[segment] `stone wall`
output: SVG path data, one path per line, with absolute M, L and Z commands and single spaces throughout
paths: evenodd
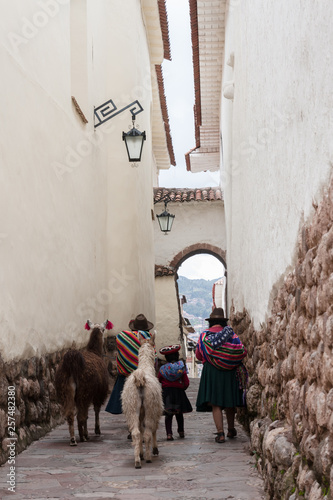
M 297 249 L 297 264 L 286 276 L 276 295 L 270 318 L 256 331 L 247 311 L 237 312 L 232 308 L 230 317 L 231 323 L 248 349 L 247 365 L 249 373 L 248 408 L 248 424 L 251 430 L 252 451 L 256 454 L 258 467 L 263 474 L 270 499 L 286 499 L 307 498 L 312 500 L 332 497 L 333 480 L 333 285 L 333 184 L 332 182 L 319 206 L 314 205 L 315 212 L 312 222 L 301 227 Z
M 15 442 L 15 454 L 21 453 L 33 440 L 39 439 L 57 425 L 63 422 L 60 405 L 57 401 L 54 381 L 57 368 L 66 349 L 58 352 L 39 357 L 34 357 L 25 360 L 5 362 L 0 358 L 0 465 L 7 461 L 9 454 L 9 449 L 8 445 Z M 105 339 L 106 360 L 111 377 L 109 381 L 112 385 L 112 378 L 115 374 L 114 369 L 115 337 L 110 336 Z M 8 415 L 11 416 L 12 402 L 15 402 L 15 427 L 15 435 L 11 434 L 11 428 L 8 428 Z M 14 397 L 12 392 L 7 390 L 15 386 Z

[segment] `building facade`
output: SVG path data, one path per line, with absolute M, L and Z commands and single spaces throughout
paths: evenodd
M 333 274 L 332 249 L 333 200 L 332 165 L 332 51 L 333 33 L 330 22 L 333 12 L 332 2 L 240 0 L 212 1 L 190 0 L 194 71 L 196 94 L 195 118 L 197 130 L 195 147 L 186 156 L 188 168 L 193 171 L 210 169 L 207 159 L 211 158 L 211 169 L 216 170 L 216 150 L 220 154 L 221 183 L 224 194 L 227 244 L 228 298 L 230 321 L 248 348 L 247 366 L 249 371 L 248 412 L 253 450 L 258 455 L 258 467 L 263 472 L 269 497 L 273 499 L 304 497 L 314 499 L 328 498 L 333 485 L 333 431 L 332 408 L 333 386 L 332 337 L 333 312 L 332 281 Z M 209 125 L 216 129 L 211 135 L 213 143 L 206 142 Z M 219 109 L 218 127 L 209 110 Z
M 52 387 L 54 372 L 62 350 L 74 345 L 80 348 L 88 343 L 84 325 L 89 317 L 94 323 L 110 318 L 116 332 L 127 327 L 130 319 L 142 312 L 155 323 L 153 220 L 152 187 L 156 184 L 159 169 L 168 167 L 174 161 L 161 70 L 162 58 L 170 56 L 165 2 L 155 0 L 106 1 L 76 0 L 14 1 L 1 3 L 1 38 L 0 57 L 2 72 L 0 99 L 1 103 L 0 146 L 2 193 L 1 200 L 0 251 L 2 263 L 0 301 L 1 332 L 0 345 L 2 371 L 1 386 L 14 385 L 18 387 L 17 405 L 21 418 L 16 427 L 22 428 L 22 447 L 33 435 L 32 426 L 51 420 L 58 411 Z M 132 123 L 130 110 L 136 114 L 136 127 L 147 133 L 141 162 L 136 165 L 129 163 L 121 132 L 127 132 Z M 22 391 L 25 383 L 35 385 L 35 391 Z M 0 418 L 1 440 L 5 435 L 4 419 Z M 51 389 L 42 393 L 38 383 Z

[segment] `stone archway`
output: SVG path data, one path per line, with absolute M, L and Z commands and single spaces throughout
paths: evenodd
M 197 243 L 187 247 L 181 251 L 176 254 L 170 263 L 170 267 L 174 268 L 177 271 L 183 262 L 187 259 L 197 254 L 205 253 L 211 255 L 215 257 L 224 265 L 226 271 L 227 268 L 226 261 L 226 251 L 225 251 L 218 247 L 210 244 L 204 243 Z M 224 273 L 227 275 L 227 272 Z
M 218 259 L 223 265 L 225 269 L 224 275 L 227 279 L 226 251 L 216 246 L 210 244 L 204 243 L 196 243 L 185 248 L 181 251 L 176 254 L 170 263 L 170 269 L 174 270 L 174 275 L 176 287 L 177 300 L 180 304 L 180 299 L 178 285 L 177 281 L 178 277 L 177 272 L 178 270 L 185 260 L 199 254 L 209 254 Z M 225 303 L 223 306 L 226 312 L 228 310 L 227 301 L 227 285 L 226 283 L 225 298 Z M 181 311 L 179 307 L 179 317 L 180 325 L 182 322 Z

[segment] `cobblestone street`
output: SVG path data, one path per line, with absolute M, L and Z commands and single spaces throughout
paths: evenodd
M 185 430 L 186 436 L 184 440 L 178 438 L 175 421 L 173 429 L 175 439 L 172 443 L 166 441 L 163 417 L 158 432 L 159 456 L 153 458 L 151 465 L 143 462 L 141 470 L 134 469 L 134 456 L 130 441 L 127 438 L 127 430 L 124 417 L 108 414 L 102 409 L 101 414 L 102 437 L 95 437 L 93 433 L 93 412 L 88 421 L 88 428 L 91 434 L 91 440 L 86 443 L 79 443 L 77 447 L 69 447 L 68 424 L 61 425 L 43 438 L 35 442 L 26 450 L 16 457 L 16 493 L 8 491 L 7 476 L 10 466 L 6 464 L 0 468 L 1 498 L 9 498 L 13 500 L 44 499 L 97 499 L 112 498 L 122 500 L 187 499 L 205 500 L 214 499 L 256 500 L 264 498 L 262 481 L 258 476 L 255 466 L 255 459 L 248 454 L 248 436 L 238 425 L 238 437 L 233 440 L 227 439 L 223 445 L 214 442 L 214 425 L 210 414 L 193 413 L 185 415 Z M 192 380 L 187 393 L 194 407 L 198 386 L 198 380 Z

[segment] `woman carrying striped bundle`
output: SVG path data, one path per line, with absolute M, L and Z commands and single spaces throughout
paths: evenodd
M 121 396 L 124 385 L 126 379 L 133 371 L 137 369 L 138 363 L 138 353 L 140 346 L 140 339 L 148 339 L 152 336 L 149 331 L 155 326 L 142 314 L 140 314 L 129 322 L 130 331 L 125 330 L 119 333 L 116 338 L 117 352 L 117 378 L 105 410 L 106 411 L 112 414 L 122 414 Z
M 215 440 L 218 443 L 225 443 L 225 436 L 223 422 L 223 409 L 225 409 L 228 427 L 227 438 L 236 438 L 237 432 L 234 426 L 236 407 L 243 407 L 247 405 L 245 401 L 247 378 L 247 371 L 242 361 L 247 354 L 246 349 L 231 327 L 227 325 L 228 318 L 224 318 L 224 312 L 222 308 L 215 308 L 207 320 L 209 324 L 209 328 L 201 333 L 196 350 L 196 356 L 198 360 L 204 362 L 196 404 L 197 412 L 208 412 L 212 411 L 217 433 Z

